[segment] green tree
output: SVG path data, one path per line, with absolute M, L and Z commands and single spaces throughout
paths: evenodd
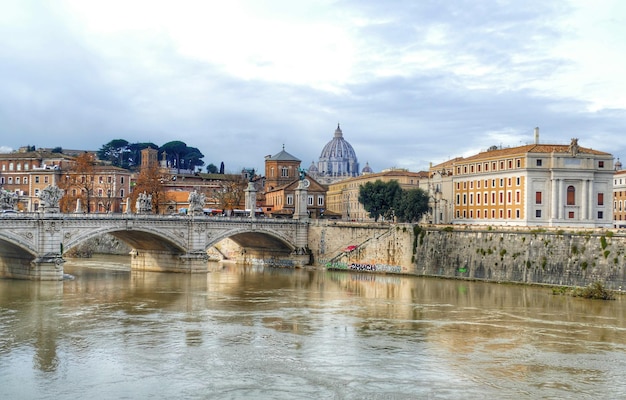
M 181 165 L 181 161 L 187 153 L 188 149 L 187 144 L 181 141 L 171 141 L 166 143 L 160 147 L 159 152 L 160 153 L 166 152 L 166 158 L 170 166 L 177 169 L 177 172 L 180 173 Z
M 402 190 L 398 182 L 394 180 L 387 182 L 383 182 L 380 180 L 373 182 L 368 182 L 360 187 L 358 201 L 363 205 L 364 209 L 368 212 L 370 217 L 377 221 L 382 216 L 386 216 L 391 217 L 394 212 L 394 207 L 396 204 L 397 200 L 401 195 Z
M 216 166 L 212 163 L 206 167 L 207 173 L 211 173 L 213 174 L 218 173 L 219 170 L 218 170 L 217 166 Z
M 129 164 L 128 160 L 130 153 L 129 142 L 123 139 L 115 139 L 102 146 L 97 153 L 99 159 L 105 161 L 109 161 L 112 165 L 123 168 L 128 168 Z
M 420 220 L 423 214 L 427 212 L 429 199 L 428 195 L 423 189 L 415 188 L 417 189 L 402 190 L 401 195 L 398 197 L 394 206 L 395 214 L 400 222 L 416 222 Z
M 194 147 L 187 147 L 187 153 L 183 157 L 184 163 L 184 167 L 192 171 L 197 167 L 201 167 L 204 165 L 204 161 L 201 159 L 205 156 L 200 152 L 200 150 Z

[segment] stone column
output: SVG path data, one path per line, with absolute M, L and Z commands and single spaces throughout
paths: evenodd
M 255 215 L 256 205 L 256 195 L 257 191 L 255 187 L 253 182 L 249 182 L 247 188 L 244 190 L 245 194 L 245 209 L 250 211 L 249 215 L 252 219 Z
M 559 209 L 558 205 L 560 200 L 558 193 L 559 195 L 558 189 L 559 191 L 559 180 L 557 179 L 552 179 L 551 184 L 552 182 L 552 197 L 551 218 L 554 220 L 558 218 L 558 209 Z
M 589 181 L 585 179 L 582 182 L 581 205 L 580 221 L 581 220 L 587 220 L 589 217 L 588 203 L 589 193 L 588 195 L 589 187 Z
M 564 180 L 560 179 L 562 180 L 559 180 L 559 189 L 558 187 L 559 195 L 559 200 L 557 204 L 558 210 L 558 219 L 561 220 L 564 218 L 564 208 L 565 200 L 564 202 L 565 197 L 564 190 Z
M 300 181 L 297 188 L 295 190 L 295 209 L 293 219 L 304 219 L 308 218 L 307 207 L 307 203 L 308 189 L 307 191 L 308 184 L 308 180 L 305 179 Z

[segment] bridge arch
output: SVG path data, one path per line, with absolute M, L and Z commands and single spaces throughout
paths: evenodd
M 270 250 L 288 253 L 296 249 L 296 247 L 289 238 L 287 238 L 275 231 L 268 229 L 260 229 L 250 230 L 249 227 L 235 227 L 235 228 L 222 231 L 218 235 L 210 237 L 207 243 L 205 250 L 207 250 L 221 241 L 226 239 L 230 239 L 243 248 Z
M 135 228 L 131 230 L 123 229 L 119 227 L 112 226 L 110 227 L 103 227 L 99 229 L 91 229 L 87 232 L 82 232 L 78 235 L 65 235 L 69 240 L 63 242 L 64 250 L 66 251 L 80 244 L 89 240 L 103 235 L 108 234 L 124 242 L 134 249 L 142 250 L 161 251 L 175 253 L 183 253 L 187 251 L 186 243 L 182 239 L 184 238 L 177 237 L 168 232 L 150 227 Z

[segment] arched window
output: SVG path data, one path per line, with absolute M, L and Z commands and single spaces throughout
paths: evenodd
M 567 189 L 567 205 L 575 205 L 575 190 L 574 186 L 569 185 Z

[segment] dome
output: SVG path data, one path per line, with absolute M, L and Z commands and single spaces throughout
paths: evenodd
M 337 129 L 335 130 L 333 139 L 325 145 L 321 153 L 318 164 L 318 171 L 321 175 L 330 176 L 359 176 L 359 166 L 356 154 L 352 146 L 343 137 L 342 131 L 338 123 Z
M 311 173 L 317 173 L 318 171 L 318 170 L 317 166 L 316 166 L 314 161 L 313 160 L 310 166 L 309 165 L 308 172 Z
M 373 173 L 373 171 L 371 167 L 370 167 L 368 162 L 366 162 L 366 164 L 362 171 L 362 174 L 368 174 Z
M 618 157 L 617 161 L 614 166 L 615 166 L 615 170 L 621 170 L 622 168 L 622 164 L 619 159 Z

